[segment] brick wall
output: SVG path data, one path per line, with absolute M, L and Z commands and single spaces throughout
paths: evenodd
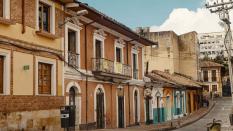
M 59 109 L 61 105 L 62 107 L 64 104 L 64 97 L 45 96 L 0 96 L 0 112 L 10 112 L 29 111 L 42 110 Z

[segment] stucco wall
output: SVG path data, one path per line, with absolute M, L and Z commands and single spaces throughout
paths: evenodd
M 13 55 L 13 85 L 13 94 L 16 95 L 33 95 L 33 91 L 34 91 L 33 87 L 34 87 L 33 83 L 34 79 L 33 80 L 34 74 L 34 66 L 33 55 L 29 54 L 21 53 L 22 52 L 17 52 L 15 51 Z M 24 66 L 29 66 L 29 70 L 24 70 Z

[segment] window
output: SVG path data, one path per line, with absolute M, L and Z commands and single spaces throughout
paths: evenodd
M 3 17 L 3 13 L 4 11 L 3 8 L 4 10 L 3 5 L 3 0 L 0 0 L 0 17 Z
M 132 61 L 133 67 L 133 77 L 134 79 L 138 79 L 138 69 L 137 65 L 138 67 L 137 63 L 138 65 L 137 54 L 133 53 L 133 59 L 132 57 L 133 63 Z
M 50 13 L 51 9 L 49 8 L 52 8 L 48 5 L 41 2 L 39 2 L 39 29 L 43 31 L 50 32 L 50 20 L 51 22 L 50 17 Z
M 217 91 L 217 85 L 212 85 L 212 90 L 213 92 Z
M 208 82 L 208 72 L 209 71 L 205 70 L 203 72 L 203 78 L 204 82 Z
M 52 66 L 51 64 L 47 64 L 39 62 L 38 65 L 38 93 L 41 94 L 51 94 L 51 78 Z
M 79 68 L 79 55 L 80 54 L 76 53 L 80 51 L 77 51 L 77 39 L 76 35 L 77 37 L 77 32 L 73 30 L 69 29 L 68 30 L 68 61 L 69 65 L 74 67 Z
M 210 92 L 209 91 L 209 85 L 204 85 L 203 87 L 204 91 Z
M 98 58 L 102 58 L 103 57 L 102 54 L 103 53 L 102 48 L 102 42 L 101 41 L 96 39 L 95 42 L 95 57 Z
M 212 82 L 215 82 L 217 80 L 216 75 L 216 70 L 212 70 Z
M 122 63 L 122 49 L 118 47 L 116 47 L 116 62 Z
M 71 52 L 76 53 L 76 32 L 72 30 L 69 29 L 68 32 L 68 51 Z
M 3 94 L 4 92 L 4 56 L 0 56 L 0 94 Z

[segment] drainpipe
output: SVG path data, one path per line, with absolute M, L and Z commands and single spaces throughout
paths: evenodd
M 87 45 L 87 26 L 94 23 L 94 21 L 91 22 L 84 25 L 85 35 L 85 66 L 86 74 L 88 73 L 87 64 L 87 50 L 88 52 Z M 86 76 L 86 80 L 85 84 L 86 94 L 85 93 L 86 97 L 86 128 L 88 131 L 88 75 L 85 75 Z
M 22 0 L 22 34 L 24 34 L 26 30 L 25 29 L 25 0 Z

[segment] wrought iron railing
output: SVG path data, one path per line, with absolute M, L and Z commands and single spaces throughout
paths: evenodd
M 133 79 L 138 79 L 138 75 L 139 71 L 138 69 L 133 69 Z
M 108 73 L 117 74 L 130 77 L 131 75 L 131 67 L 128 65 L 112 61 L 107 59 L 101 58 L 93 58 L 93 67 L 92 65 L 93 71 L 98 71 Z
M 76 67 L 74 68 L 79 68 L 79 54 L 72 52 L 68 52 L 68 65 L 71 66 Z

